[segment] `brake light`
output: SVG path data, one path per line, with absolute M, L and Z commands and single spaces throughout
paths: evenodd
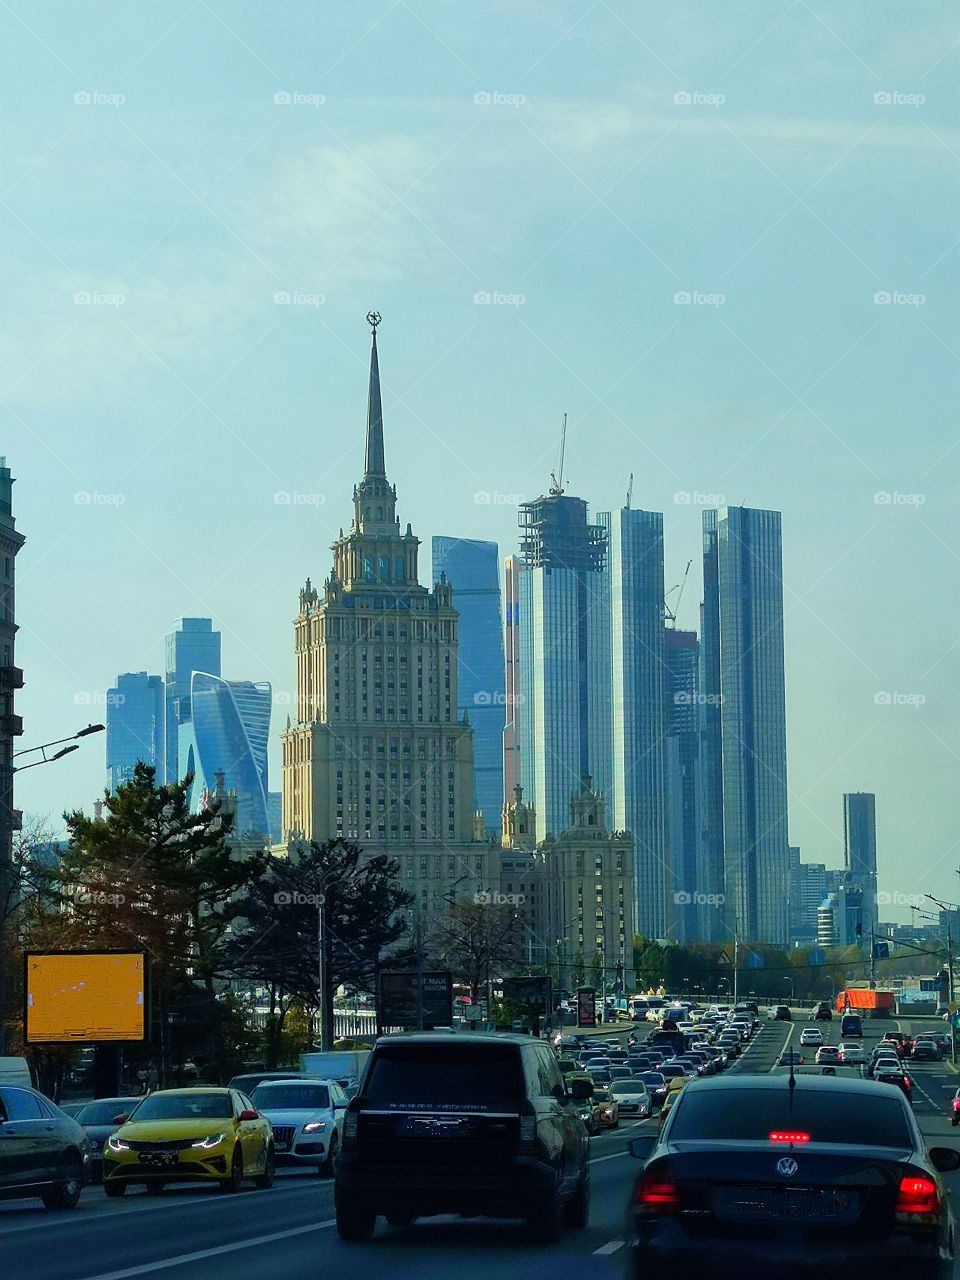
M 668 1172 L 645 1171 L 638 1181 L 634 1193 L 634 1205 L 638 1212 L 647 1215 L 663 1215 L 676 1212 L 680 1204 L 679 1188 Z
M 805 1132 L 774 1131 L 769 1133 L 768 1137 L 770 1142 L 797 1143 L 805 1143 L 810 1141 L 810 1134 Z
M 537 1119 L 535 1111 L 531 1104 L 528 1102 L 522 1105 L 520 1115 L 519 1140 L 521 1150 L 534 1151 L 537 1129 Z
M 358 1134 L 358 1116 L 355 1111 L 348 1109 L 344 1115 L 342 1131 L 342 1146 L 345 1151 L 356 1150 Z
M 908 1087 L 910 1087 L 911 1083 L 910 1078 L 906 1076 L 904 1076 L 904 1084 Z
M 941 1207 L 940 1196 L 936 1183 L 927 1177 L 906 1175 L 901 1179 L 896 1206 L 897 1220 L 909 1222 L 919 1219 L 931 1221 L 939 1218 Z

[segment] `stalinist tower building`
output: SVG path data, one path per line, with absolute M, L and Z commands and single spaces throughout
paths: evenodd
M 401 878 L 426 909 L 436 912 L 454 884 L 459 897 L 499 885 L 497 847 L 473 838 L 480 828 L 472 811 L 472 729 L 457 717 L 457 617 L 451 585 L 442 578 L 431 592 L 418 579 L 418 540 L 408 523 L 403 532 L 396 512 L 397 494 L 386 473 L 377 343 L 378 314 L 367 316 L 373 330 L 367 411 L 364 476 L 353 490 L 353 520 L 332 545 L 333 564 L 320 592 L 306 580 L 294 625 L 297 669 L 297 713 L 283 736 L 283 827 L 288 842 L 342 837 L 361 844 L 369 854 L 385 853 L 399 861 Z

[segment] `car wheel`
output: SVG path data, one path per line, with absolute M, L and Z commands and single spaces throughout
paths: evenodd
M 562 1227 L 562 1208 L 555 1196 L 548 1200 L 540 1201 L 530 1208 L 526 1215 L 527 1228 L 531 1236 L 536 1242 L 546 1244 L 553 1243 L 559 1238 Z
M 347 1242 L 361 1242 L 369 1238 L 374 1232 L 377 1217 L 373 1211 L 365 1207 L 358 1207 L 348 1208 L 338 1205 L 336 1209 L 336 1227 L 340 1239 Z
M 275 1158 L 273 1145 L 269 1145 L 266 1152 L 264 1170 L 262 1174 L 258 1175 L 255 1179 L 255 1184 L 258 1189 L 268 1189 L 273 1185 L 275 1174 Z
M 234 1147 L 229 1176 L 218 1184 L 221 1192 L 226 1193 L 235 1193 L 240 1190 L 244 1175 L 242 1153 L 239 1144 Z
M 565 1207 L 563 1214 L 564 1225 L 573 1229 L 582 1229 L 588 1226 L 590 1202 L 590 1186 L 588 1170 L 585 1168 L 575 1194 Z
M 335 1131 L 331 1136 L 330 1144 L 327 1156 L 323 1163 L 318 1169 L 318 1173 L 322 1176 L 333 1176 L 338 1147 L 338 1136 Z
M 150 1182 L 146 1184 L 146 1192 L 148 1195 L 155 1196 L 160 1195 L 165 1189 L 165 1184 L 162 1182 Z
M 49 1209 L 73 1209 L 79 1201 L 83 1184 L 83 1173 L 79 1160 L 72 1159 L 67 1170 L 67 1175 L 64 1179 L 45 1190 L 41 1196 L 44 1206 Z
M 103 1183 L 103 1188 L 105 1195 L 109 1198 L 115 1198 L 123 1196 L 127 1188 L 127 1183 L 116 1181 L 108 1181 Z

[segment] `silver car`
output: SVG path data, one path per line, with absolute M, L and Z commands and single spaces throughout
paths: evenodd
M 266 1080 L 254 1090 L 251 1100 L 258 1111 L 271 1122 L 277 1163 L 313 1166 L 319 1174 L 332 1174 L 336 1155 L 340 1147 L 342 1123 L 348 1100 L 343 1088 L 334 1080 Z

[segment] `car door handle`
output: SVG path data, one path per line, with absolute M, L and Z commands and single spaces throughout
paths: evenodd
M 49 1124 L 45 1124 L 44 1128 L 46 1132 L 54 1132 L 55 1126 L 51 1123 Z

